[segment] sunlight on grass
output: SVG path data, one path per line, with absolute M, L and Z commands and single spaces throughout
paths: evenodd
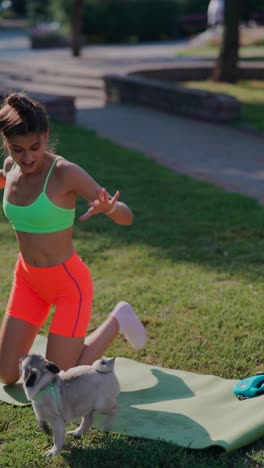
M 219 45 L 215 46 L 211 45 L 192 45 L 191 43 L 187 46 L 185 45 L 181 47 L 177 48 L 176 53 L 175 51 L 175 56 L 179 58 L 200 58 L 216 60 L 218 56 L 220 51 Z M 260 46 L 248 46 L 240 47 L 239 52 L 239 56 L 240 60 L 253 61 L 264 60 L 264 46 L 262 45 Z
M 208 57 L 217 58 L 223 39 L 224 29 L 222 25 L 215 28 L 208 28 L 199 34 L 190 39 L 187 45 L 184 45 L 177 49 L 176 55 L 179 57 Z M 241 58 L 264 58 L 264 27 L 262 26 L 241 24 L 240 29 L 240 48 L 239 53 Z
M 218 57 L 220 50 L 219 46 L 195 46 L 189 45 L 188 47 L 184 46 L 177 49 L 175 56 L 179 58 L 185 58 L 183 57 L 189 58 L 193 57 L 198 58 L 207 58 L 215 59 Z M 248 46 L 246 47 L 240 47 L 239 51 L 239 55 L 240 59 L 247 60 L 264 60 L 264 46 Z
M 223 83 L 217 83 L 209 80 L 207 81 L 196 81 L 185 82 L 184 85 L 186 87 L 206 90 L 208 91 L 227 94 L 237 98 L 242 104 L 242 113 L 241 118 L 244 123 L 258 130 L 264 130 L 264 81 L 259 81 L 255 80 L 249 81 L 241 81 L 234 85 Z

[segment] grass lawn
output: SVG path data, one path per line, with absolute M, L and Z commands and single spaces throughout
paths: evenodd
M 184 86 L 192 88 L 196 88 L 214 92 L 228 94 L 234 96 L 242 103 L 241 114 L 241 119 L 238 123 L 257 130 L 264 131 L 264 81 L 259 81 L 255 80 L 249 81 L 241 81 L 235 85 L 224 83 L 216 83 L 209 80 L 207 81 L 195 81 L 185 82 Z
M 190 46 L 183 46 L 182 48 L 178 48 L 176 53 L 176 57 L 181 58 L 189 57 L 202 58 L 209 58 L 214 59 L 218 57 L 219 51 L 219 46 L 204 45 L 194 46 L 188 45 Z M 241 46 L 239 52 L 240 59 L 247 60 L 264 60 L 264 46 Z
M 137 153 L 123 149 L 97 137 L 94 133 L 66 125 L 55 125 L 54 130 L 60 142 L 58 152 L 80 164 L 111 192 L 118 188 L 122 198 L 134 210 L 135 222 L 131 227 L 119 227 L 101 215 L 83 223 L 76 221 L 74 237 L 76 249 L 89 266 L 94 279 L 95 297 L 91 329 L 99 324 L 119 300 L 124 299 L 132 303 L 147 327 L 149 339 L 146 348 L 139 352 L 133 351 L 123 339 L 118 338 L 108 354 L 128 357 L 143 362 L 229 378 L 242 378 L 263 369 L 263 304 L 264 246 L 264 208 L 254 200 L 235 194 L 229 194 L 209 184 L 176 174 Z M 228 455 L 220 453 L 217 449 L 198 451 L 188 451 L 167 443 L 134 439 L 114 434 L 105 434 L 95 431 L 77 441 L 68 436 L 63 453 L 53 460 L 45 460 L 43 454 L 52 441 L 38 430 L 31 407 L 14 407 L 1 403 L 0 408 L 0 467 L 90 467 L 198 467 L 202 468 L 264 466 L 264 446 L 261 441 L 251 446 Z M 4 217 L 0 213 L 0 309 L 3 316 L 8 297 L 17 250 L 14 234 Z M 78 215 L 86 211 L 86 202 L 79 200 Z M 46 335 L 48 328 L 47 323 L 41 332 Z

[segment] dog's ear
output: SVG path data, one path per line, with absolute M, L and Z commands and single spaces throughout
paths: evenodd
M 99 360 L 98 360 L 93 363 L 93 367 L 95 368 L 97 372 L 105 373 L 110 372 L 112 372 L 114 368 L 115 358 L 106 358 L 104 357 Z
M 115 362 L 115 358 L 111 358 L 107 359 L 107 360 L 105 364 L 106 366 L 109 370 L 109 371 L 113 371 Z
M 47 370 L 48 370 L 54 374 L 56 374 L 60 372 L 60 370 L 54 363 L 50 361 L 46 361 L 46 366 Z
M 37 371 L 33 370 L 32 370 L 29 375 L 29 376 L 26 380 L 25 385 L 26 383 L 26 387 L 30 387 L 34 386 L 37 376 Z

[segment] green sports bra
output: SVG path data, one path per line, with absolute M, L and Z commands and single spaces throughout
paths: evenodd
M 75 214 L 75 208 L 71 209 L 62 208 L 54 204 L 46 195 L 46 188 L 52 171 L 59 157 L 57 157 L 54 161 L 47 175 L 42 192 L 40 194 L 36 200 L 31 204 L 26 206 L 20 206 L 9 203 L 7 200 L 4 191 L 3 202 L 3 209 L 6 216 L 12 224 L 14 229 L 17 231 L 32 233 L 50 233 L 65 230 L 73 225 Z

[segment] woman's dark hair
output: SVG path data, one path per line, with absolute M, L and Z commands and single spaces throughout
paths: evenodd
M 48 130 L 48 118 L 44 106 L 39 102 L 29 97 L 24 93 L 15 93 L 15 92 L 8 95 L 5 99 L 0 109 L 0 130 L 5 137 L 7 138 L 18 135 L 23 136 L 29 133 L 46 133 Z

